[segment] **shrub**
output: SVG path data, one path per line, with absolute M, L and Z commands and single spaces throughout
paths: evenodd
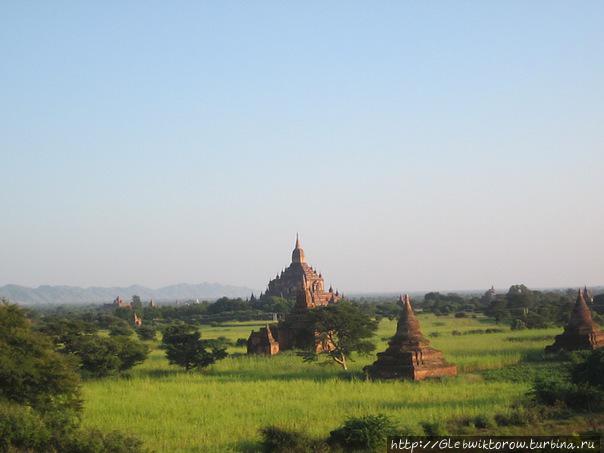
M 524 426 L 537 423 L 542 417 L 542 411 L 540 407 L 528 404 L 520 403 L 516 403 L 508 414 L 496 414 L 494 417 L 496 423 L 500 426 Z
M 540 404 L 549 405 L 553 405 L 562 402 L 566 404 L 573 399 L 573 394 L 577 391 L 577 386 L 570 382 L 566 376 L 560 375 L 551 375 L 545 377 L 541 376 L 536 379 L 531 391 L 534 401 Z
M 486 415 L 478 415 L 474 417 L 467 416 L 454 418 L 447 421 L 446 426 L 447 433 L 460 435 L 463 434 L 471 434 L 474 429 L 482 429 L 491 428 L 493 425 L 493 421 L 491 417 Z M 433 428 L 431 426 L 427 428 L 432 432 Z
M 598 410 L 604 406 L 604 392 L 597 386 L 590 385 L 591 379 L 594 379 L 596 384 L 600 383 L 601 378 L 596 375 L 592 376 L 588 370 L 593 364 L 587 360 L 574 366 L 571 371 L 572 380 L 564 375 L 559 375 L 537 378 L 531 391 L 534 402 L 548 406 L 559 406 L 563 404 L 577 411 L 591 411 Z
M 498 328 L 487 328 L 485 331 L 485 333 L 489 334 L 492 333 L 499 333 L 504 332 L 504 329 Z
M 96 430 L 84 431 L 75 428 L 63 432 L 53 429 L 42 416 L 29 407 L 6 403 L 0 403 L 0 451 L 7 452 L 38 452 L 42 453 L 58 451 L 64 452 L 93 453 L 109 452 L 114 453 L 133 453 L 142 451 L 142 442 L 136 438 L 114 431 L 106 434 Z
M 396 426 L 387 416 L 381 415 L 370 415 L 358 418 L 350 418 L 345 421 L 344 425 L 331 432 L 328 441 L 329 445 L 335 445 L 347 450 L 375 451 L 384 449 L 388 436 L 396 435 L 397 431 Z
M 120 453 L 136 453 L 144 451 L 142 443 L 138 438 L 115 431 L 104 433 L 97 430 L 75 431 L 70 437 L 62 441 L 58 450 L 62 451 L 84 453 L 99 453 L 103 452 Z
M 478 429 L 485 429 L 491 427 L 492 427 L 493 423 L 490 417 L 489 417 L 485 415 L 479 415 L 473 418 L 473 425 Z
M 220 349 L 220 348 L 225 349 L 231 346 L 234 346 L 234 342 L 226 337 L 222 336 L 219 337 L 211 340 L 207 340 L 209 345 L 210 345 L 215 348 Z
M 567 396 L 566 404 L 570 407 L 578 411 L 586 411 L 590 412 L 595 411 L 600 411 L 604 406 L 604 392 L 595 386 L 586 385 L 582 384 L 583 385 L 572 385 L 571 390 Z
M 0 451 L 41 451 L 51 443 L 51 434 L 40 415 L 29 407 L 6 402 L 0 404 Z
M 583 357 L 579 356 L 571 370 L 571 378 L 573 383 L 580 385 L 582 384 L 592 386 L 598 387 L 604 390 L 604 349 L 598 349 Z
M 312 439 L 306 434 L 301 432 L 289 430 L 274 426 L 268 426 L 260 430 L 262 437 L 262 447 L 264 452 L 271 453 L 321 453 L 329 451 L 328 447 L 323 442 Z
M 473 330 L 469 330 L 463 333 L 465 335 L 480 334 L 484 334 L 487 332 L 483 329 L 471 329 Z
M 498 426 L 522 426 L 527 424 L 527 421 L 523 419 L 521 414 L 517 411 L 513 411 L 508 414 L 496 414 L 494 418 Z
M 442 436 L 446 434 L 444 425 L 438 421 L 432 422 L 421 422 L 420 424 L 426 436 L 434 437 L 438 436 Z

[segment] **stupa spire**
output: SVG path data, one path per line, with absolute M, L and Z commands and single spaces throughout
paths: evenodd
M 292 253 L 292 263 L 305 263 L 305 258 L 303 249 L 301 247 L 299 236 L 298 232 L 296 235 L 296 240 L 295 247 Z
M 577 299 L 572 311 L 571 314 L 567 329 L 574 330 L 574 329 L 586 331 L 591 331 L 593 328 L 593 322 L 591 312 L 586 302 L 587 292 L 583 289 L 579 289 Z
M 412 308 L 410 298 L 408 294 L 399 297 L 399 303 L 403 306 L 397 324 L 396 337 L 403 339 L 414 340 L 419 341 L 423 339 L 423 336 L 420 330 L 420 326 Z

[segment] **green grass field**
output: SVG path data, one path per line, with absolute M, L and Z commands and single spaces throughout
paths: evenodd
M 421 382 L 368 382 L 361 379 L 360 370 L 376 357 L 356 357 L 349 374 L 336 367 L 305 363 L 293 353 L 286 353 L 270 358 L 244 355 L 244 348 L 230 348 L 231 356 L 202 372 L 187 372 L 169 365 L 156 343 L 146 362 L 132 370 L 127 376 L 88 381 L 84 385 L 85 406 L 83 425 L 108 430 L 116 429 L 138 435 L 152 451 L 178 451 L 221 452 L 253 449 L 259 439 L 259 428 L 271 424 L 305 430 L 316 436 L 325 436 L 347 417 L 380 413 L 387 414 L 414 432 L 420 422 L 446 419 L 454 416 L 488 414 L 507 412 L 511 403 L 526 393 L 531 383 L 511 378 L 488 379 L 482 372 L 515 364 L 527 358 L 537 359 L 559 329 L 511 331 L 482 318 L 437 317 L 427 314 L 419 316 L 423 333 L 431 339 L 433 345 L 444 352 L 448 360 L 458 365 L 461 374 L 456 378 Z M 251 330 L 260 327 L 261 322 L 227 323 L 218 327 L 201 327 L 204 338 L 226 337 L 230 339 L 247 338 Z M 377 352 L 382 351 L 395 329 L 395 321 L 383 320 L 379 326 Z M 501 327 L 505 332 L 454 336 L 450 332 Z M 438 331 L 436 338 L 428 336 Z

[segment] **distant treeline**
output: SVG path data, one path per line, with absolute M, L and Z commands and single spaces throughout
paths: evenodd
M 293 300 L 280 297 L 266 296 L 259 298 L 252 297 L 248 299 L 223 297 L 214 302 L 200 302 L 192 301 L 176 304 L 153 305 L 141 301 L 140 297 L 133 296 L 129 306 L 117 308 L 113 305 L 80 307 L 60 307 L 48 308 L 55 314 L 63 312 L 75 314 L 83 320 L 97 325 L 102 329 L 121 324 L 117 320 L 133 325 L 135 313 L 142 318 L 145 325 L 154 324 L 159 325 L 179 321 L 191 324 L 207 324 L 231 321 L 270 320 L 275 317 L 282 318 L 288 314 L 295 303 Z M 416 298 L 413 302 L 414 308 L 420 312 L 429 312 L 438 315 L 452 315 L 463 317 L 481 314 L 494 318 L 498 323 L 507 324 L 516 329 L 525 328 L 538 328 L 563 325 L 567 322 L 576 299 L 576 290 L 570 289 L 563 291 L 543 291 L 531 290 L 523 285 L 513 285 L 506 293 L 498 294 L 493 290 L 489 290 L 481 296 L 464 294 L 431 292 L 425 294 L 423 298 Z M 394 297 L 377 296 L 369 297 L 365 296 L 350 301 L 360 306 L 364 313 L 378 319 L 385 317 L 395 320 L 401 308 Z M 588 301 L 597 323 L 604 324 L 604 294 L 600 294 Z

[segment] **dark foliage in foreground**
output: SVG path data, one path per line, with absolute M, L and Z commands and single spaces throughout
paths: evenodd
M 305 433 L 297 431 L 289 430 L 274 426 L 268 426 L 260 430 L 262 437 L 262 448 L 264 452 L 269 453 L 326 453 L 330 451 L 329 447 L 322 441 L 313 439 Z
M 79 429 L 81 406 L 79 378 L 74 361 L 70 355 L 57 352 L 51 338 L 32 329 L 31 323 L 21 308 L 3 301 L 0 305 L 0 451 L 101 453 L 106 452 L 128 453 L 142 451 L 141 442 L 134 438 L 117 432 L 107 433 Z M 64 332 L 59 329 L 54 331 L 58 336 L 66 338 L 70 329 L 68 325 Z M 79 330 L 73 327 L 72 332 Z
M 310 437 L 307 433 L 274 426 L 269 426 L 261 429 L 263 451 L 270 453 L 304 453 L 308 452 L 315 453 L 338 451 L 368 452 L 383 451 L 388 437 L 401 433 L 394 422 L 384 415 L 369 415 L 364 417 L 347 419 L 343 425 L 332 431 L 327 439 L 323 440 Z
M 67 418 L 79 409 L 81 404 L 79 392 L 79 378 L 74 369 L 74 361 L 54 351 L 53 346 L 49 338 L 32 330 L 30 321 L 26 318 L 23 310 L 16 306 L 3 302 L 0 306 L 0 399 L 3 399 L 30 406 L 35 410 L 52 413 L 65 413 Z
M 133 453 L 143 451 L 141 441 L 134 437 L 115 431 L 106 433 L 96 430 L 85 430 L 73 428 L 65 430 L 58 430 L 49 421 L 48 417 L 40 414 L 29 407 L 0 401 L 0 451 L 9 451 L 46 452 L 108 453 Z
M 328 443 L 333 446 L 341 447 L 345 451 L 383 451 L 386 444 L 387 437 L 396 435 L 398 431 L 397 427 L 394 422 L 384 415 L 369 415 L 359 418 L 348 418 L 342 426 L 330 432 Z

